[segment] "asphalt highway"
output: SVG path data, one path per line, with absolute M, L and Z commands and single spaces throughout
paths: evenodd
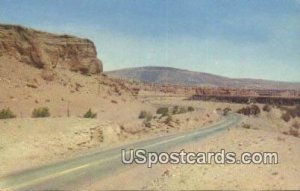
M 196 129 L 186 132 L 182 132 L 177 134 L 166 136 L 157 137 L 152 139 L 142 141 L 109 150 L 95 152 L 69 160 L 48 165 L 37 168 L 31 169 L 13 174 L 0 178 L 0 190 L 53 190 L 76 189 L 77 185 L 81 185 L 98 181 L 102 178 L 109 175 L 120 168 L 124 167 L 124 165 L 121 161 L 121 149 L 125 149 L 129 151 L 129 149 L 144 149 L 150 152 L 156 152 L 169 151 L 173 148 L 184 144 L 203 139 L 209 136 L 212 136 L 236 125 L 240 120 L 240 115 L 231 114 L 226 116 L 219 122 L 203 128 Z

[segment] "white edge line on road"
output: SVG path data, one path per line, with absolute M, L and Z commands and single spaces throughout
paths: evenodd
M 54 178 L 70 173 L 86 168 L 87 168 L 94 165 L 103 163 L 119 157 L 119 155 L 115 155 L 111 157 L 104 159 L 99 162 L 96 162 L 79 166 L 74 168 L 69 169 L 56 173 L 46 176 L 38 178 L 29 182 L 22 183 L 11 187 L 4 188 L 4 190 L 13 190 L 24 187 L 28 187 L 28 186 L 48 180 Z M 191 132 L 191 134 L 179 136 L 179 137 L 172 138 L 168 140 L 164 140 L 150 145 L 145 146 L 144 148 L 154 147 L 154 146 L 162 144 L 179 139 L 183 138 L 184 137 L 193 135 L 194 132 Z M 206 130 L 210 131 L 210 129 L 204 129 Z M 226 123 L 222 125 L 228 125 Z M 126 153 L 127 154 L 129 151 L 126 152 Z

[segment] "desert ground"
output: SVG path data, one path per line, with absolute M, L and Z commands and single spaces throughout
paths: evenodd
M 9 174 L 59 161 L 65 160 L 88 153 L 115 147 L 139 140 L 176 133 L 190 129 L 204 127 L 208 124 L 213 124 L 221 119 L 225 108 L 230 108 L 233 113 L 246 106 L 242 104 L 196 101 L 187 100 L 183 97 L 169 96 L 152 92 L 141 92 L 136 97 L 127 89 L 120 85 L 119 82 L 104 75 L 94 76 L 85 76 L 67 71 L 58 72 L 52 81 L 46 81 L 41 76 L 41 71 L 25 64 L 17 68 L 11 60 L 8 68 L 1 64 L 1 85 L 1 108 L 9 108 L 16 113 L 17 118 L 0 120 L 0 134 L 1 138 L 0 147 L 2 156 L 0 160 L 0 176 L 4 176 Z M 243 116 L 243 121 L 238 125 L 225 132 L 198 142 L 181 146 L 175 149 L 198 152 L 217 151 L 224 149 L 228 151 L 239 153 L 247 151 L 252 152 L 279 152 L 279 165 L 219 165 L 215 164 L 205 165 L 158 165 L 151 169 L 141 166 L 126 167 L 101 181 L 90 185 L 89 190 L 108 189 L 148 189 L 152 190 L 163 189 L 169 190 L 178 189 L 188 190 L 201 189 L 300 189 L 298 178 L 300 174 L 298 167 L 300 161 L 299 142 L 299 135 L 290 134 L 291 128 L 299 132 L 299 118 L 295 117 L 287 122 L 282 119 L 285 110 L 272 105 L 268 111 L 263 110 L 264 105 L 259 105 L 261 113 L 255 116 Z M 166 118 L 155 114 L 158 107 L 172 107 L 174 106 L 185 107 L 192 106 L 195 111 L 172 115 L 171 121 L 166 124 Z M 43 118 L 35 118 L 31 117 L 33 109 L 38 107 L 48 107 L 51 113 L 51 117 Z M 145 125 L 145 119 L 139 119 L 140 111 L 146 111 L 153 114 L 150 127 Z M 82 117 L 90 107 L 93 112 L 97 113 L 97 117 L 92 119 Z M 140 181 L 135 181 L 140 174 L 144 174 Z M 13 72 L 20 75 L 6 75 Z
M 106 149 L 143 139 L 175 133 L 187 129 L 200 127 L 205 124 L 211 123 L 221 118 L 214 110 L 203 110 L 186 101 L 176 104 L 153 99 L 135 97 L 117 82 L 105 76 L 85 76 L 67 71 L 57 73 L 54 80 L 50 82 L 45 80 L 41 77 L 41 71 L 30 66 L 22 64 L 17 66 L 18 62 L 8 59 L 10 63 L 9 68 L 1 61 L 1 81 L 6 83 L 1 83 L 1 109 L 10 108 L 17 117 L 13 119 L 0 119 L 0 134 L 1 138 L 0 147 L 2 155 L 0 169 L 0 175 L 6 175 L 18 171 L 81 155 L 94 149 Z M 144 119 L 139 119 L 140 112 L 145 110 L 150 113 L 155 114 L 157 108 L 166 105 L 170 106 L 174 105 L 183 106 L 193 106 L 195 111 L 187 113 L 174 115 L 169 125 L 165 123 L 166 117 L 153 117 L 150 128 L 145 126 Z M 31 116 L 34 108 L 48 107 L 51 115 L 46 118 L 35 118 Z M 97 114 L 97 118 L 89 119 L 82 117 L 90 109 Z M 10 76 L 10 73 L 16 73 L 21 75 Z M 101 84 L 98 84 L 100 78 Z

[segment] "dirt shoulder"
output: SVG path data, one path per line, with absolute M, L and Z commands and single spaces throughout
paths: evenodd
M 222 165 L 218 164 L 182 165 L 170 165 L 165 168 L 165 173 L 150 183 L 144 188 L 153 190 L 162 189 L 171 190 L 175 189 L 184 190 L 215 190 L 213 189 L 222 190 L 279 190 L 283 189 L 294 190 L 298 190 L 300 186 L 298 179 L 300 173 L 299 169 L 300 159 L 299 146 L 300 140 L 294 137 L 256 130 L 234 129 L 222 134 L 210 138 L 198 143 L 191 144 L 184 146 L 185 151 L 204 152 L 219 152 L 222 148 L 229 152 L 235 152 L 239 155 L 243 152 L 277 152 L 279 156 L 279 164 L 275 165 L 270 164 L 268 165 L 247 164 L 247 165 L 238 164 Z
M 148 103 L 141 104 L 140 100 L 135 102 L 119 104 L 119 109 L 113 112 L 109 110 L 98 113 L 97 119 L 88 119 L 80 117 L 60 117 L 38 118 L 21 118 L 0 120 L 0 150 L 3 157 L 0 158 L 0 176 L 2 176 L 26 169 L 36 167 L 50 163 L 68 159 L 89 153 L 103 150 L 138 141 L 166 135 L 173 134 L 190 129 L 203 127 L 208 124 L 219 120 L 220 116 L 209 111 L 197 110 L 187 113 L 172 115 L 172 119 L 166 124 L 167 116 L 163 117 L 156 116 L 156 118 L 151 119 L 151 127 L 145 127 L 144 120 L 138 118 L 140 110 L 146 109 L 155 114 L 156 107 Z M 111 117 L 105 117 L 110 113 L 116 116 L 116 120 L 111 120 Z M 114 107 L 115 103 L 110 106 Z M 131 111 L 130 115 L 126 114 Z
M 228 131 L 223 132 L 215 136 L 207 138 L 201 141 L 179 146 L 169 151 L 169 152 L 185 150 L 187 152 L 219 152 L 223 149 L 227 152 L 234 152 L 239 156 L 244 152 L 278 152 L 279 164 L 230 164 L 224 165 L 212 163 L 213 164 L 197 164 L 191 165 L 187 164 L 175 165 L 168 164 L 162 165 L 156 165 L 149 169 L 144 165 L 127 166 L 103 180 L 90 186 L 90 190 L 96 190 L 100 188 L 109 189 L 134 189 L 157 190 L 256 190 L 300 190 L 300 185 L 298 179 L 300 173 L 299 169 L 300 159 L 300 139 L 290 134 L 284 134 L 291 126 L 298 121 L 297 117 L 286 123 L 281 117 L 284 111 L 274 107 L 272 110 L 267 112 L 262 110 L 259 116 L 243 116 L 242 122 Z M 246 105 L 224 103 L 204 102 L 194 103 L 194 106 L 200 106 L 209 110 L 213 110 L 217 108 L 223 108 L 230 107 L 235 112 Z M 155 100 L 160 103 L 167 103 L 172 102 L 169 100 Z M 263 104 L 258 106 L 262 108 Z M 180 104 L 180 101 L 175 103 Z
M 273 113 L 263 113 L 257 117 L 244 117 L 244 121 L 236 128 L 205 140 L 198 143 L 191 144 L 178 148 L 178 151 L 182 149 L 195 152 L 219 152 L 223 149 L 228 152 L 236 152 L 238 157 L 243 152 L 277 152 L 279 157 L 279 163 L 266 165 L 262 164 L 249 164 L 245 165 L 239 164 L 219 165 L 221 164 L 181 165 L 174 165 L 162 166 L 166 169 L 162 174 L 147 185 L 144 189 L 158 190 L 162 189 L 171 190 L 175 189 L 184 190 L 215 190 L 213 189 L 222 190 L 281 190 L 285 189 L 290 190 L 299 190 L 300 186 L 298 178 L 300 175 L 299 167 L 300 161 L 300 138 L 282 133 L 292 124 L 284 122 L 280 118 L 274 118 Z M 246 129 L 245 124 L 250 124 Z M 270 120 L 276 122 L 271 124 Z M 280 124 L 280 129 L 276 126 Z

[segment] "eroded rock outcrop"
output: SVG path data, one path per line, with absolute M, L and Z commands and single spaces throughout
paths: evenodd
M 97 57 L 96 48 L 91 40 L 65 35 L 57 35 L 49 33 L 37 31 L 19 26 L 9 25 L 0 25 L 0 57 L 4 55 L 13 57 L 20 61 L 34 66 L 40 68 L 52 70 L 56 68 L 62 68 L 80 72 L 83 74 L 95 74 L 103 72 L 102 63 Z

